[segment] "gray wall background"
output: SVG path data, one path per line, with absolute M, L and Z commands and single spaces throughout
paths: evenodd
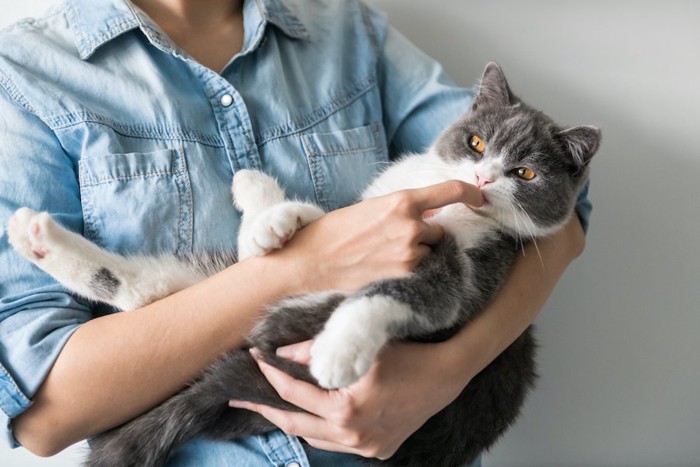
M 459 83 L 472 86 L 489 60 L 500 62 L 514 91 L 561 122 L 598 125 L 604 130 L 604 144 L 593 164 L 591 197 L 595 207 L 586 252 L 568 271 L 538 320 L 541 348 L 539 388 L 529 399 L 522 419 L 484 459 L 485 466 L 700 466 L 700 152 L 698 145 L 700 123 L 700 1 L 569 0 L 493 1 L 481 0 L 369 0 L 388 13 L 391 22 L 426 52 L 440 60 Z M 0 466 L 76 466 L 81 453 L 79 445 L 52 459 L 36 459 L 21 450 L 0 449 Z M 0 27 L 28 14 L 39 12 L 53 0 L 18 3 L 0 0 Z

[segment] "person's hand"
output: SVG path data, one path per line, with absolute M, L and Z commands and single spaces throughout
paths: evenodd
M 231 401 L 230 406 L 255 411 L 269 420 L 286 433 L 304 438 L 313 447 L 325 450 L 350 453 L 369 458 L 387 459 L 393 455 L 403 442 L 432 416 L 453 401 L 468 383 L 464 369 L 455 368 L 445 343 L 427 344 L 396 342 L 388 345 L 382 352 L 368 374 L 350 387 L 328 391 L 294 378 L 258 359 L 261 371 L 283 399 L 308 412 L 290 412 L 244 401 Z M 278 349 L 278 354 L 301 363 L 308 363 L 312 340 Z
M 284 248 L 271 254 L 281 259 L 296 262 L 298 273 L 303 283 L 301 292 L 327 289 L 344 290 L 354 290 L 372 281 L 389 277 L 400 277 L 412 272 L 419 262 L 443 236 L 442 228 L 423 219 L 424 212 L 456 203 L 462 203 L 478 207 L 483 203 L 482 194 L 477 187 L 456 180 L 452 180 L 423 188 L 403 190 L 387 195 L 369 199 L 349 207 L 333 211 L 299 231 Z

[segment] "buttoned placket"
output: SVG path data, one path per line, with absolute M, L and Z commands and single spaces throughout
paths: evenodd
M 260 23 L 252 37 L 247 41 L 247 46 L 228 63 L 221 74 L 219 74 L 195 61 L 173 43 L 152 23 L 141 23 L 142 29 L 153 45 L 176 58 L 185 61 L 200 81 L 212 107 L 220 135 L 225 144 L 226 153 L 233 172 L 245 168 L 260 169 L 261 165 L 249 115 L 244 101 L 232 83 L 243 58 L 256 48 L 264 45 L 264 24 Z M 276 467 L 310 467 L 308 459 L 299 439 L 277 430 L 256 437 L 269 462 Z
M 141 29 L 153 45 L 162 51 L 185 62 L 201 82 L 205 93 L 210 102 L 220 135 L 224 143 L 226 154 L 233 173 L 244 168 L 257 169 L 261 168 L 260 158 L 255 141 L 251 120 L 245 103 L 233 84 L 233 79 L 227 81 L 226 76 L 233 77 L 237 74 L 237 69 L 242 59 L 263 42 L 264 29 L 264 23 L 261 22 L 253 37 L 247 40 L 243 50 L 228 63 L 221 74 L 215 72 L 196 61 L 169 39 L 149 18 L 139 15 Z
M 231 82 L 224 77 L 196 63 L 196 71 L 202 82 L 206 93 L 210 101 L 220 135 L 225 144 L 225 149 L 233 172 L 244 168 L 257 169 L 261 168 L 259 156 L 254 136 L 250 117 L 245 103 L 241 96 Z M 237 64 L 231 63 L 223 73 L 227 75 L 235 73 L 233 67 Z

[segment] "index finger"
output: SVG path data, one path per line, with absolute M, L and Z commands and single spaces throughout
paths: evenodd
M 483 196 L 479 188 L 475 186 L 459 180 L 449 180 L 438 184 L 412 190 L 414 199 L 417 207 L 422 212 L 432 209 L 440 208 L 451 204 L 462 203 L 473 206 L 478 207 L 482 205 L 484 201 Z

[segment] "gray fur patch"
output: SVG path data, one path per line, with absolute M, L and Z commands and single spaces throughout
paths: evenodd
M 121 285 L 121 281 L 116 277 L 112 271 L 105 267 L 101 267 L 92 277 L 90 281 L 90 286 L 95 292 L 99 296 L 106 300 L 114 298 L 118 291 Z

